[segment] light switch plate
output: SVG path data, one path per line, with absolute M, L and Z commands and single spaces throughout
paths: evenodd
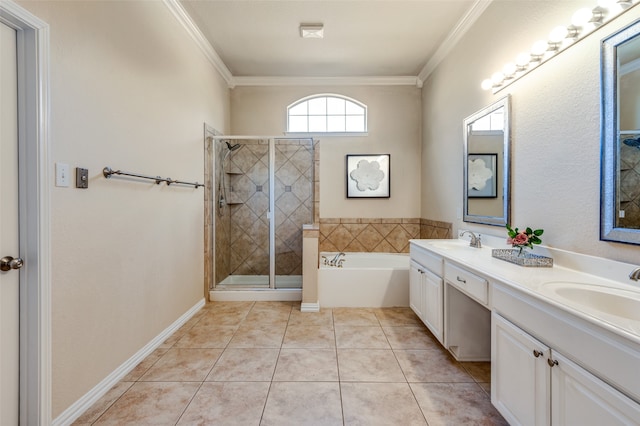
M 56 176 L 55 185 L 58 187 L 69 187 L 69 165 L 64 163 L 55 163 Z
M 78 167 L 77 169 L 76 167 L 76 188 L 88 189 L 88 169 Z

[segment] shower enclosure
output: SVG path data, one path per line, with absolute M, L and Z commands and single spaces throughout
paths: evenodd
M 213 257 L 210 290 L 240 290 L 302 288 L 302 225 L 313 222 L 313 208 L 314 144 L 312 139 L 264 138 L 217 136 L 213 138 L 212 196 L 214 253 Z

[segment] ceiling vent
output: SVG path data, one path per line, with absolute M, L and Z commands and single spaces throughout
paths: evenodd
M 300 36 L 303 38 L 317 39 L 321 39 L 324 37 L 323 28 L 323 24 L 300 24 Z

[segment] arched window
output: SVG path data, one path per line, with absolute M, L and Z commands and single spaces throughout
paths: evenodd
M 367 109 L 365 105 L 352 99 L 338 95 L 321 94 L 300 99 L 287 107 L 287 132 L 294 133 L 361 133 L 367 131 Z

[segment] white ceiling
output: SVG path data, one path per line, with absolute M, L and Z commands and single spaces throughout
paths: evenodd
M 425 66 L 438 57 L 438 49 L 452 43 L 457 33 L 462 32 L 488 4 L 490 0 L 178 0 L 181 5 L 211 45 L 233 77 L 247 78 L 252 77 L 283 78 L 337 77 L 346 78 L 373 77 L 416 77 L 425 72 Z M 302 39 L 299 35 L 300 23 L 322 23 L 324 27 L 324 39 Z

